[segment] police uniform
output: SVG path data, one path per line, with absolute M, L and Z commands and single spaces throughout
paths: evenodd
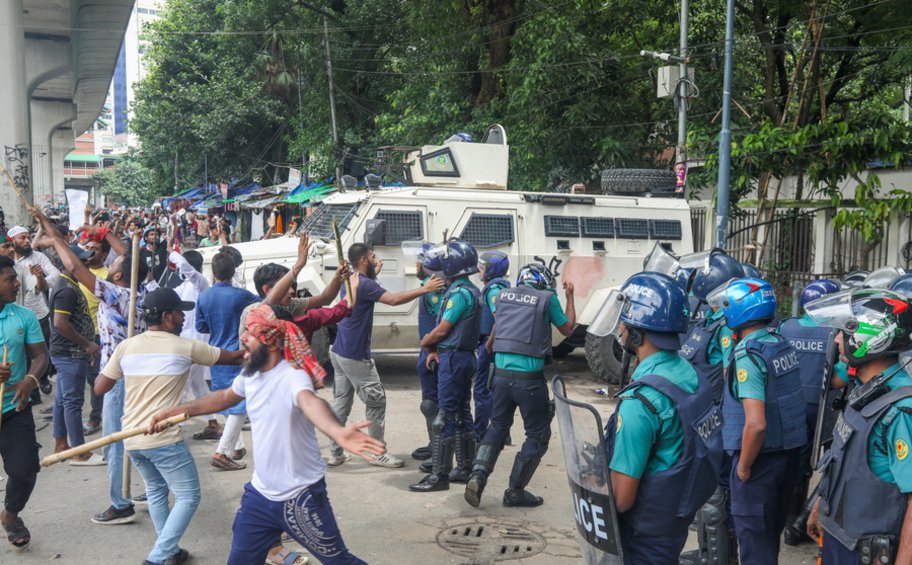
M 420 409 L 425 418 L 429 438 L 433 437 L 432 425 L 438 410 L 438 387 L 437 370 L 428 368 L 426 362 L 428 354 L 424 348 L 420 348 L 417 370 L 421 386 L 422 399 Z M 444 290 L 423 295 L 418 301 L 419 305 L 418 319 L 419 341 L 435 328 L 440 311 Z M 421 287 L 425 285 L 431 277 L 425 277 L 421 283 Z
M 762 329 L 745 336 L 732 351 L 730 365 L 726 372 L 726 385 L 723 396 L 723 441 L 725 449 L 732 455 L 730 482 L 732 516 L 740 548 L 741 562 L 747 564 L 774 564 L 778 562 L 779 539 L 786 523 L 790 499 L 798 478 L 796 471 L 802 449 L 807 441 L 804 398 L 801 385 L 797 352 L 781 335 Z M 742 402 L 745 398 L 764 401 L 766 424 L 763 445 L 752 466 L 750 479 L 745 483 L 736 475 L 741 454 L 745 415 Z
M 691 364 L 698 374 L 705 376 L 713 388 L 715 400 L 721 402 L 724 380 L 723 375 L 724 361 L 728 356 L 733 341 L 732 337 L 733 333 L 725 323 L 725 318 L 721 309 L 715 312 L 710 311 L 700 322 L 693 326 L 680 350 L 680 354 Z
M 437 391 L 439 408 L 436 425 L 441 431 L 441 442 L 451 450 L 455 450 L 457 467 L 468 471 L 474 457 L 474 436 L 470 433 L 473 425 L 470 407 L 472 379 L 476 370 L 476 359 L 475 352 L 479 338 L 481 325 L 481 299 L 479 289 L 464 276 L 452 282 L 444 296 L 437 322 L 446 321 L 454 325 L 451 332 L 436 346 L 439 354 L 438 383 Z M 449 467 L 450 457 L 445 457 L 444 467 Z M 434 469 L 434 473 L 449 472 L 449 469 L 443 470 Z
M 474 423 L 474 429 L 478 442 L 482 440 L 489 425 L 492 407 L 491 392 L 488 387 L 490 366 L 493 361 L 493 355 L 487 352 L 486 342 L 493 328 L 497 297 L 502 290 L 511 286 L 509 281 L 501 276 L 486 282 L 481 292 L 482 308 L 481 335 L 477 351 L 477 368 L 473 392 L 473 397 L 475 410 Z
M 498 297 L 494 347 L 495 372 L 492 390 L 492 412 L 491 423 L 479 447 L 473 470 L 489 475 L 492 471 L 513 423 L 517 406 L 523 420 L 526 438 L 515 458 L 509 481 L 508 493 L 523 493 L 548 447 L 551 434 L 550 422 L 553 416 L 544 375 L 545 359 L 551 355 L 551 325 L 562 327 L 568 320 L 553 290 L 539 290 L 526 284 L 520 284 L 514 289 L 502 290 Z M 510 506 L 515 502 L 505 493 L 504 504 Z M 541 504 L 541 499 L 537 499 L 536 504 Z
M 861 564 L 861 554 L 875 555 L 870 563 L 878 563 L 877 550 L 885 544 L 876 543 L 875 536 L 893 536 L 892 553 L 897 548 L 912 486 L 912 459 L 909 454 L 912 437 L 912 377 L 901 371 L 885 384 L 890 391 L 859 409 L 847 406 L 835 425 L 833 444 L 822 461 L 821 498 L 819 509 L 819 521 L 824 531 L 822 561 L 824 565 Z M 888 375 L 900 369 L 898 362 L 883 372 Z
M 721 414 L 705 375 L 700 374 L 674 351 L 662 350 L 641 361 L 632 375 L 632 383 L 621 393 L 618 407 L 606 426 L 606 448 L 610 470 L 641 480 L 632 509 L 617 516 L 626 564 L 677 564 L 679 554 L 686 541 L 689 527 L 697 511 L 716 488 L 722 456 Z

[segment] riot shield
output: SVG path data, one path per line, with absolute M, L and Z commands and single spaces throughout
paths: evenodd
M 560 376 L 555 376 L 552 381 L 556 415 L 558 422 L 577 530 L 577 538 L 585 565 L 610 565 L 623 563 L 622 552 L 617 520 L 617 514 L 609 476 L 602 421 L 597 411 L 589 404 L 568 399 L 564 382 Z
M 842 408 L 838 399 L 844 396 L 844 391 L 833 389 L 831 385 L 835 366 L 838 361 L 838 348 L 835 343 L 836 332 L 835 328 L 828 336 L 826 360 L 821 378 L 821 395 L 814 432 L 810 465 L 815 469 L 824 452 L 831 443 L 833 429 L 839 412 Z

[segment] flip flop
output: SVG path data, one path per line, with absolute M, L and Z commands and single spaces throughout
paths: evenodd
M 309 558 L 301 553 L 283 547 L 277 554 L 268 556 L 267 561 L 268 565 L 307 565 L 309 562 Z
M 31 538 L 29 530 L 25 526 L 23 520 L 19 517 L 17 517 L 14 523 L 9 525 L 5 525 L 4 528 L 7 533 L 8 542 L 18 551 L 24 551 L 29 547 Z M 18 544 L 17 545 L 16 540 L 25 539 L 25 541 Z

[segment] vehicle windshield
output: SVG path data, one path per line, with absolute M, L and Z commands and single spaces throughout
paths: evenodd
M 303 230 L 307 232 L 312 238 L 316 237 L 333 241 L 334 237 L 332 226 L 332 219 L 335 218 L 341 235 L 344 232 L 350 222 L 354 217 L 356 211 L 361 203 L 359 202 L 353 202 L 351 203 L 329 204 L 324 203 L 317 207 L 315 211 L 304 219 L 298 231 Z

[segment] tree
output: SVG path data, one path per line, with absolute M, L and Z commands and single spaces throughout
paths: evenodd
M 96 173 L 93 178 L 99 191 L 109 199 L 126 206 L 147 206 L 160 194 L 151 181 L 149 172 L 132 154 L 120 160 L 113 166 Z

